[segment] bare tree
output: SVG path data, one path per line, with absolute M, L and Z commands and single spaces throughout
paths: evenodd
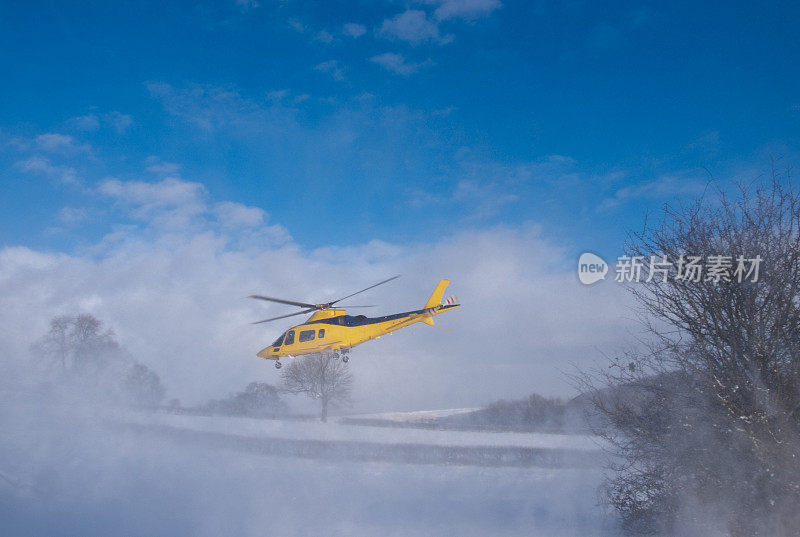
M 269 384 L 257 382 L 250 382 L 244 390 L 221 400 L 211 400 L 205 405 L 205 410 L 214 414 L 262 417 L 272 417 L 286 413 L 287 408 L 285 403 L 280 397 L 279 391 L 276 387 Z
M 312 354 L 295 359 L 283 370 L 282 377 L 285 391 L 296 394 L 302 393 L 314 399 L 319 399 L 321 406 L 321 421 L 327 421 L 328 407 L 331 402 L 347 403 L 352 389 L 353 378 L 346 364 L 329 354 Z
M 117 342 L 112 329 L 104 329 L 104 322 L 89 314 L 55 316 L 51 321 L 49 331 L 31 347 L 35 357 L 46 360 L 44 366 L 58 376 L 58 385 L 81 397 L 99 396 L 106 401 L 122 402 L 144 407 L 155 407 L 160 403 L 165 391 L 157 374 L 145 366 L 132 359 Z M 53 369 L 53 363 L 61 366 Z
M 67 361 L 71 354 L 70 331 L 74 317 L 63 315 L 52 319 L 50 323 L 50 328 L 47 334 L 38 341 L 32 348 L 37 355 L 49 357 L 59 364 L 62 371 L 66 370 L 67 366 Z
M 82 370 L 89 368 L 97 369 L 107 365 L 107 362 L 119 357 L 120 349 L 112 329 L 103 330 L 103 322 L 90 314 L 78 314 L 72 318 L 72 326 L 70 332 L 70 344 L 73 355 L 73 368 Z
M 74 372 L 84 372 L 89 368 L 97 369 L 112 361 L 118 360 L 122 353 L 111 329 L 103 330 L 103 322 L 90 314 L 56 316 L 51 320 L 49 332 L 33 345 L 32 349 L 37 356 L 49 358 L 59 364 L 62 371 L 70 369 Z
M 639 350 L 616 357 L 610 367 L 593 380 L 584 377 L 602 421 L 599 431 L 610 441 L 616 457 L 606 489 L 608 501 L 620 512 L 625 528 L 636 534 L 676 531 L 676 523 L 698 526 L 712 518 L 732 535 L 797 535 L 800 523 L 800 335 L 800 196 L 773 176 L 772 185 L 753 193 L 743 187 L 734 199 L 723 194 L 677 210 L 667 209 L 662 222 L 631 237 L 627 254 L 645 259 L 642 280 L 629 286 L 638 301 L 648 337 Z M 723 256 L 733 263 L 720 277 L 679 278 L 686 266 L 678 263 L 655 275 L 647 262 L 654 256 L 685 262 L 689 256 Z M 737 256 L 760 260 L 757 276 L 751 272 L 744 281 L 737 272 Z
M 125 376 L 122 381 L 122 387 L 127 396 L 130 403 L 135 406 L 154 408 L 159 405 L 165 394 L 165 390 L 158 375 L 143 364 L 134 363 Z

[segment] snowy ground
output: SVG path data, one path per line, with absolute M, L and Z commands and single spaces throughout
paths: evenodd
M 614 524 L 595 505 L 600 472 L 597 467 L 565 468 L 432 464 L 297 457 L 237 449 L 215 440 L 230 438 L 248 439 L 266 445 L 279 441 L 330 444 L 349 442 L 380 445 L 388 451 L 410 445 L 533 449 L 577 447 L 596 457 L 586 438 L 556 439 L 551 435 L 535 435 L 450 432 L 346 426 L 335 423 L 290 422 L 155 415 L 123 415 L 126 425 L 120 425 L 119 413 L 63 412 L 47 407 L 5 405 L 0 411 L 3 434 L 0 441 L 0 524 L 3 535 L 384 535 L 531 535 L 535 536 L 614 535 Z
M 465 408 L 434 410 L 427 410 L 408 412 L 374 413 L 370 414 L 361 414 L 349 416 L 348 417 L 359 419 L 378 420 L 383 420 L 402 423 L 422 422 L 426 420 L 441 418 L 465 414 L 479 410 L 479 408 Z
M 118 416 L 119 421 L 127 423 L 171 425 L 176 427 L 220 433 L 261 437 L 334 441 L 365 441 L 386 444 L 426 444 L 444 446 L 452 445 L 465 446 L 512 446 L 536 448 L 589 450 L 594 451 L 599 449 L 598 440 L 593 436 L 539 433 L 448 431 L 425 429 L 374 427 L 338 423 L 335 418 L 328 423 L 312 421 L 268 420 L 245 418 L 206 417 L 189 415 L 125 413 Z

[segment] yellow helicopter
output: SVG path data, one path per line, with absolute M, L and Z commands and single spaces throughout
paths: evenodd
M 435 326 L 432 318 L 440 313 L 459 306 L 456 296 L 452 296 L 442 303 L 445 288 L 450 284 L 448 279 L 441 280 L 422 309 L 372 318 L 361 315 L 352 316 L 347 314 L 345 309 L 335 308 L 334 304 L 400 277 L 398 275 L 331 302 L 315 304 L 287 300 L 251 294 L 251 298 L 302 307 L 302 311 L 259 321 L 251 324 L 259 324 L 298 315 L 314 312 L 303 324 L 294 326 L 287 330 L 271 345 L 256 354 L 261 358 L 275 360 L 275 368 L 281 368 L 280 358 L 284 356 L 296 357 L 302 355 L 320 353 L 331 353 L 336 360 L 340 354 L 343 362 L 349 361 L 348 352 L 357 345 L 419 322 Z M 371 306 L 344 306 L 350 308 Z

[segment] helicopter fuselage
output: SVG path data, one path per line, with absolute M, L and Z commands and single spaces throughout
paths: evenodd
M 346 352 L 357 345 L 393 332 L 419 322 L 434 326 L 433 317 L 445 311 L 458 307 L 455 295 L 442 303 L 444 291 L 450 280 L 444 279 L 439 282 L 434 291 L 422 309 L 377 317 L 355 316 L 348 315 L 345 309 L 325 307 L 316 311 L 303 323 L 289 328 L 271 345 L 258 352 L 257 356 L 265 359 L 278 360 L 282 357 L 341 351 Z M 305 303 L 293 303 L 302 306 L 310 306 Z M 280 367 L 280 362 L 276 362 L 276 367 Z M 277 300 L 258 296 L 270 300 Z
M 331 309 L 314 312 L 305 323 L 292 327 L 282 334 L 272 345 L 261 350 L 257 355 L 266 359 L 278 360 L 282 357 L 347 350 L 367 341 L 372 340 L 419 322 L 433 324 L 432 317 L 460 305 L 451 303 L 448 305 L 438 305 L 418 310 L 377 317 L 355 316 L 347 315 L 345 309 Z

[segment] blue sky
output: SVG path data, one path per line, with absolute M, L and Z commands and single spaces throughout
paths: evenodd
M 376 238 L 406 242 L 463 228 L 536 222 L 577 251 L 590 247 L 615 255 L 626 232 L 667 201 L 696 196 L 711 177 L 719 184 L 768 172 L 770 156 L 794 163 L 800 134 L 800 75 L 793 67 L 800 58 L 796 7 L 787 2 L 755 6 L 748 3 L 565 3 L 464 0 L 405 2 L 231 2 L 5 3 L 0 9 L 1 72 L 0 119 L 1 243 L 67 251 L 97 239 L 126 220 L 95 189 L 106 178 L 155 182 L 168 175 L 203 183 L 209 197 L 263 208 L 304 247 L 357 244 Z
M 590 249 L 612 262 L 622 252 L 625 236 L 666 205 L 690 201 L 711 188 L 729 189 L 737 181 L 748 183 L 798 163 L 800 140 L 800 41 L 796 34 L 798 12 L 794 4 L 523 2 L 508 0 L 445 0 L 346 2 L 222 0 L 189 2 L 0 3 L 0 282 L 0 357 L 22 358 L 55 314 L 91 312 L 113 327 L 129 353 L 161 374 L 170 395 L 194 403 L 238 390 L 254 379 L 277 383 L 276 371 L 254 355 L 288 327 L 279 323 L 252 326 L 251 321 L 288 313 L 281 305 L 255 304 L 243 298 L 255 292 L 320 303 L 399 273 L 405 277 L 369 294 L 376 314 L 419 308 L 440 278 L 449 277 L 464 306 L 440 319 L 444 331 L 415 327 L 357 349 L 352 363 L 358 378 L 357 411 L 475 406 L 500 397 L 574 393 L 563 371 L 604 360 L 635 331 L 630 298 L 612 281 L 582 287 L 574 270 L 579 253 Z

